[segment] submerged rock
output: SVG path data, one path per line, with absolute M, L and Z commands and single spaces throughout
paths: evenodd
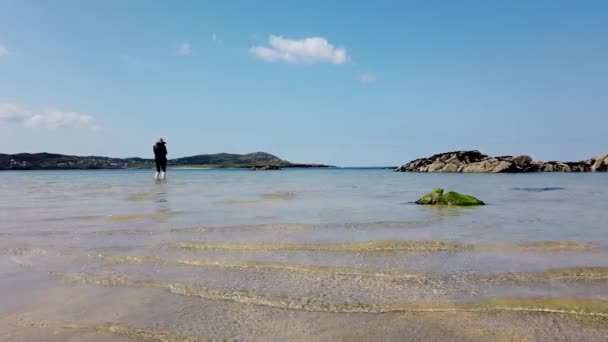
M 523 155 L 519 156 L 501 156 L 493 157 L 483 154 L 476 150 L 471 151 L 457 151 L 438 154 L 432 156 L 428 158 L 417 159 L 399 167 L 395 171 L 406 172 L 442 172 L 465 173 L 507 173 L 530 172 L 595 172 L 608 171 L 608 153 L 591 159 L 577 162 L 569 162 L 551 161 L 545 162 L 533 160 L 530 156 Z
M 510 189 L 513 190 L 520 191 L 533 192 L 541 192 L 550 191 L 563 190 L 566 188 L 560 187 L 517 187 Z
M 264 166 L 254 166 L 250 168 L 251 171 L 268 170 L 282 170 L 281 167 L 280 167 L 276 165 L 266 165 Z
M 472 196 L 466 195 L 451 191 L 444 194 L 444 189 L 438 187 L 428 194 L 422 197 L 414 203 L 424 205 L 443 205 L 466 206 L 481 205 L 485 205 L 484 202 Z

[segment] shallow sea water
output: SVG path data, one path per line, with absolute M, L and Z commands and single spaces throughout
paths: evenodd
M 608 174 L 412 174 L 380 169 L 311 169 L 258 172 L 239 170 L 170 170 L 167 182 L 154 182 L 149 171 L 32 171 L 0 172 L 0 341 L 98 341 L 133 340 L 158 341 L 253 340 L 608 340 Z M 441 208 L 417 206 L 411 202 L 437 187 L 474 195 L 488 204 L 477 208 Z

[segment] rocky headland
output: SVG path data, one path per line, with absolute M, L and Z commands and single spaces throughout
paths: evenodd
M 547 161 L 537 161 L 526 155 L 514 156 L 500 156 L 494 157 L 483 154 L 475 149 L 471 151 L 457 151 L 437 154 L 427 158 L 423 158 L 414 160 L 397 168 L 396 171 L 403 172 L 441 172 L 464 173 L 510 173 L 533 172 L 604 172 L 608 171 L 608 154 L 604 154 L 591 159 L 575 162 Z

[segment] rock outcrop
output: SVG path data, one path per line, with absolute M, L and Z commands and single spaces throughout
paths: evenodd
M 470 195 L 466 195 L 451 191 L 444 194 L 444 189 L 438 187 L 428 194 L 422 197 L 414 203 L 424 205 L 441 205 L 464 206 L 485 205 L 484 202 Z
M 608 153 L 588 160 L 576 162 L 565 162 L 553 161 L 545 162 L 533 160 L 530 156 L 523 155 L 519 156 L 501 156 L 493 157 L 485 155 L 476 150 L 471 151 L 459 151 L 437 154 L 427 158 L 416 159 L 396 169 L 396 171 L 405 172 L 442 172 L 465 173 L 509 173 L 532 172 L 608 172 Z

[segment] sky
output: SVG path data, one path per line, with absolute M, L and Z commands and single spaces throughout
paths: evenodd
M 265 1 L 0 0 L 0 153 L 39 152 L 120 157 L 150 157 L 155 139 L 165 138 L 171 158 L 207 153 L 266 151 L 293 162 L 314 162 L 345 166 L 399 165 L 413 159 L 447 151 L 477 149 L 488 155 L 531 155 L 534 159 L 576 161 L 608 152 L 608 1 L 485 1 L 315 1 Z

